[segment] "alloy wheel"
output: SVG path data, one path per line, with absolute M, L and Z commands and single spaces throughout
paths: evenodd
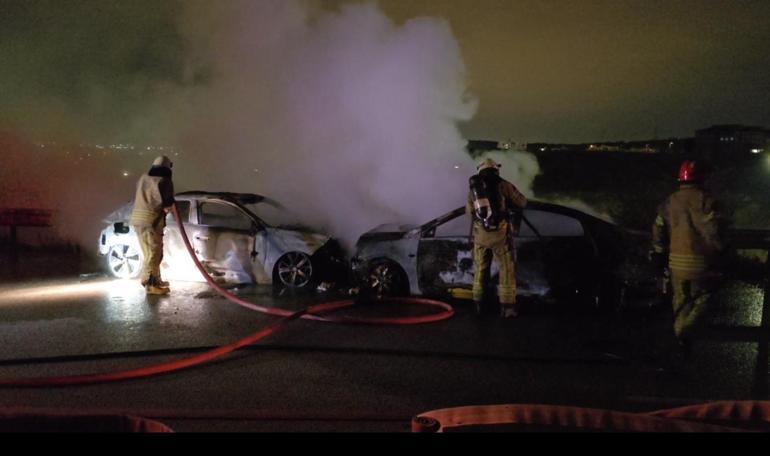
M 108 264 L 110 271 L 115 277 L 127 279 L 136 277 L 141 272 L 142 264 L 141 254 L 134 248 L 127 245 L 116 245 L 110 248 L 108 255 Z
M 310 282 L 313 271 L 311 261 L 308 255 L 300 252 L 292 252 L 283 256 L 279 261 L 277 268 L 279 278 L 282 284 L 291 288 L 302 288 Z

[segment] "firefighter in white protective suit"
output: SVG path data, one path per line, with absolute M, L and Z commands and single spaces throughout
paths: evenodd
M 137 184 L 133 210 L 129 222 L 136 232 L 144 258 L 141 282 L 148 294 L 155 295 L 164 295 L 170 293 L 169 284 L 161 279 L 160 266 L 163 256 L 163 235 L 166 224 L 166 216 L 174 204 L 174 190 L 172 180 L 172 170 L 173 164 L 167 156 L 159 156 L 154 161 L 149 171 L 141 176 Z

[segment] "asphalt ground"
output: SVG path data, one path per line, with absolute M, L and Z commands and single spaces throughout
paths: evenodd
M 761 285 L 734 280 L 726 283 L 715 299 L 708 326 L 690 358 L 684 359 L 673 338 L 669 308 L 640 301 L 612 313 L 570 308 L 566 303 L 523 302 L 523 314 L 517 319 L 500 319 L 493 311 L 478 317 L 468 301 L 453 300 L 456 315 L 448 321 L 417 326 L 347 325 L 298 321 L 255 345 L 208 364 L 157 377 L 90 386 L 0 389 L 0 402 L 4 408 L 32 411 L 127 414 L 156 419 L 181 432 L 241 431 L 302 432 L 409 432 L 411 417 L 425 411 L 456 406 L 511 403 L 552 404 L 639 411 L 718 400 L 768 399 L 768 356 L 766 331 L 761 331 L 763 296 Z M 138 282 L 114 280 L 96 275 L 30 281 L 24 278 L 0 284 L 0 378 L 82 374 L 120 370 L 173 360 L 240 339 L 277 320 L 225 301 L 204 284 L 174 283 L 169 297 L 146 297 Z M 277 293 L 270 287 L 251 286 L 234 290 L 242 297 L 257 304 L 297 310 L 308 304 L 344 297 L 344 293 Z M 426 310 L 392 303 L 364 302 L 344 312 L 353 315 L 414 315 Z

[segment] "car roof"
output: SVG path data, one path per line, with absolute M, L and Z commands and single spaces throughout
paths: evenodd
M 234 201 L 243 204 L 255 204 L 264 201 L 265 197 L 259 194 L 247 193 L 221 192 L 197 191 L 185 191 L 187 192 L 182 192 L 175 195 L 177 197 L 188 197 L 204 199 L 220 199 Z
M 525 209 L 532 210 L 540 210 L 570 216 L 583 221 L 589 220 L 607 223 L 608 222 L 576 209 L 556 204 L 533 200 L 529 200 Z M 421 230 L 434 224 L 437 225 L 445 221 L 456 217 L 464 213 L 466 207 L 460 207 L 429 221 L 420 226 Z

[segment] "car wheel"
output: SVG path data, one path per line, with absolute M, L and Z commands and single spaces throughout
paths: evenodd
M 275 275 L 281 285 L 287 288 L 297 289 L 306 287 L 311 281 L 313 277 L 313 268 L 311 260 L 307 254 L 300 252 L 290 252 L 280 258 L 276 264 Z
M 124 279 L 132 279 L 138 277 L 142 271 L 143 263 L 142 254 L 133 247 L 123 244 L 115 245 L 110 248 L 106 258 L 108 272 L 114 277 Z
M 367 270 L 364 286 L 368 292 L 379 297 L 400 296 L 408 294 L 408 281 L 404 272 L 401 267 L 390 261 L 382 260 L 373 262 Z

